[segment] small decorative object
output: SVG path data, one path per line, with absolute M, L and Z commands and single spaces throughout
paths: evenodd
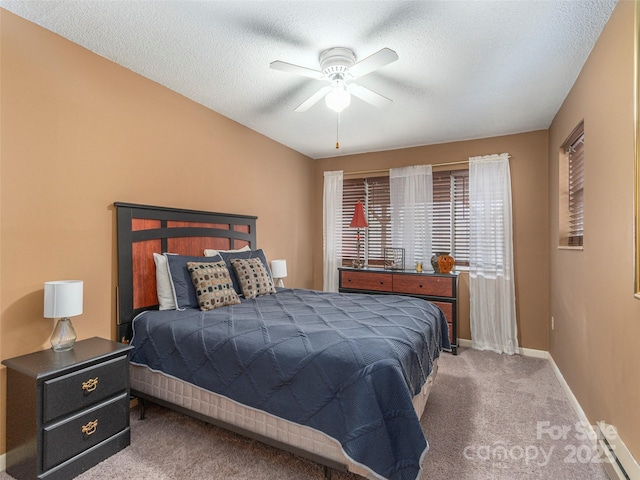
M 416 264 L 416 272 L 421 273 L 422 273 L 423 269 L 423 265 L 421 261 L 417 261 Z
M 71 350 L 76 340 L 76 335 L 73 326 L 69 317 L 82 314 L 83 310 L 83 280 L 70 280 L 66 281 L 57 281 L 45 282 L 44 287 L 44 318 L 59 318 L 51 337 L 52 350 L 59 352 Z
M 436 253 L 434 254 L 433 254 L 430 260 L 432 267 L 435 273 L 440 273 L 438 262 L 438 255 L 440 255 Z
M 271 270 L 273 278 L 277 280 L 276 287 L 284 287 L 283 278 L 287 277 L 287 271 L 286 260 L 281 259 L 271 261 Z
M 431 263 L 435 273 L 442 273 L 446 274 L 450 273 L 455 263 L 454 259 L 450 256 L 448 252 L 436 252 L 431 258 Z
M 404 266 L 405 248 L 384 248 L 384 269 L 400 270 L 404 270 Z
M 360 259 L 360 251 L 361 247 L 360 238 L 360 228 L 368 228 L 368 223 L 365 216 L 363 204 L 358 200 L 355 206 L 354 213 L 350 225 L 351 228 L 357 228 L 356 240 L 357 242 L 357 252 L 356 259 L 354 259 L 352 264 L 354 268 L 360 269 L 364 267 L 364 261 Z
M 450 273 L 453 268 L 455 263 L 454 258 L 447 254 L 441 254 L 438 258 L 438 264 L 440 272 L 446 274 Z

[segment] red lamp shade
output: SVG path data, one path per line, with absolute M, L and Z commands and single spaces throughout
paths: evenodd
M 355 228 L 367 228 L 368 224 L 365 217 L 363 205 L 360 201 L 357 201 L 356 206 L 355 204 L 354 214 L 350 223 L 350 227 Z

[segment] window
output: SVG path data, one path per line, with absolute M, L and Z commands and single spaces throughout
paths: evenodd
M 384 247 L 391 247 L 389 177 L 373 177 L 373 178 L 345 179 L 343 185 L 343 234 L 342 257 L 344 266 L 350 266 L 357 255 L 356 238 L 356 231 L 349 227 L 356 203 L 359 199 L 364 204 L 369 228 L 360 230 L 361 244 L 361 256 L 370 266 L 384 266 Z M 457 265 L 469 265 L 469 171 L 464 170 L 433 172 L 433 189 L 432 248 L 433 252 L 448 252 L 455 258 Z
M 363 203 L 369 227 L 360 231 L 361 245 L 361 257 L 369 265 L 383 266 L 384 262 L 384 247 L 391 246 L 390 223 L 389 177 L 374 177 L 362 179 L 345 179 L 343 183 L 343 213 L 342 217 L 343 235 L 342 257 L 344 266 L 350 266 L 357 255 L 356 236 L 357 232 L 349 226 L 354 212 L 355 204 L 359 200 Z
M 582 122 L 574 131 L 563 145 L 560 153 L 559 170 L 559 202 L 559 246 L 566 247 L 582 247 L 584 236 L 584 125 Z
M 459 170 L 433 173 L 433 198 L 434 202 L 432 232 L 432 246 L 433 252 L 447 252 L 455 259 L 457 265 L 469 265 L 470 226 L 469 217 L 469 170 Z

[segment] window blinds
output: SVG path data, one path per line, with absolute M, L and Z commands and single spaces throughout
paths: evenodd
M 350 266 L 356 257 L 356 230 L 349 227 L 356 203 L 359 199 L 364 204 L 369 228 L 361 229 L 362 257 L 371 266 L 382 266 L 384 262 L 384 247 L 392 247 L 390 224 L 390 198 L 389 177 L 345 179 L 343 185 L 342 244 L 343 266 Z M 448 252 L 455 258 L 457 265 L 469 265 L 469 236 L 470 232 L 469 215 L 469 170 L 460 170 L 433 172 L 432 248 L 433 252 Z
M 343 265 L 349 266 L 356 257 L 356 229 L 349 227 L 354 212 L 355 204 L 359 200 L 363 203 L 369 228 L 360 230 L 362 257 L 370 265 L 383 265 L 384 259 L 384 247 L 391 246 L 390 229 L 390 211 L 389 180 L 387 176 L 361 179 L 345 179 L 343 185 L 343 213 L 342 217 L 343 241 L 343 250 L 342 255 Z
M 568 188 L 569 198 L 569 231 L 568 246 L 582 246 L 584 234 L 584 133 L 582 132 L 568 147 L 566 152 L 569 159 L 569 184 Z
M 469 170 L 448 171 L 433 172 L 433 209 L 432 244 L 433 252 L 445 252 L 453 256 L 457 265 L 468 265 L 469 259 L 469 236 L 470 232 L 469 217 Z

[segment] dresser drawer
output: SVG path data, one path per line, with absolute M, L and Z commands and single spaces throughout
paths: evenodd
M 432 303 L 439 307 L 442 311 L 446 319 L 447 323 L 451 324 L 453 321 L 453 304 L 448 302 L 432 301 L 430 302 Z
M 43 433 L 43 470 L 47 470 L 69 459 L 109 438 L 128 427 L 129 421 L 129 397 L 126 391 L 121 395 L 55 424 L 45 427 Z
M 43 424 L 54 419 L 97 403 L 115 394 L 127 390 L 129 381 L 128 356 L 122 356 L 112 360 L 53 379 L 44 382 L 43 391 L 44 398 L 43 407 Z
M 449 277 L 418 275 L 399 275 L 397 274 L 393 276 L 393 292 L 400 293 L 423 295 L 428 296 L 453 297 L 454 293 L 454 277 Z
M 440 308 L 444 315 L 446 319 L 448 327 L 449 333 L 448 333 L 451 344 L 457 343 L 453 335 L 454 308 L 453 303 L 436 301 L 430 301 L 434 304 Z
M 384 291 L 388 292 L 392 290 L 392 275 L 383 273 L 373 273 L 358 271 L 341 271 L 341 288 L 346 289 L 372 290 L 375 291 Z

